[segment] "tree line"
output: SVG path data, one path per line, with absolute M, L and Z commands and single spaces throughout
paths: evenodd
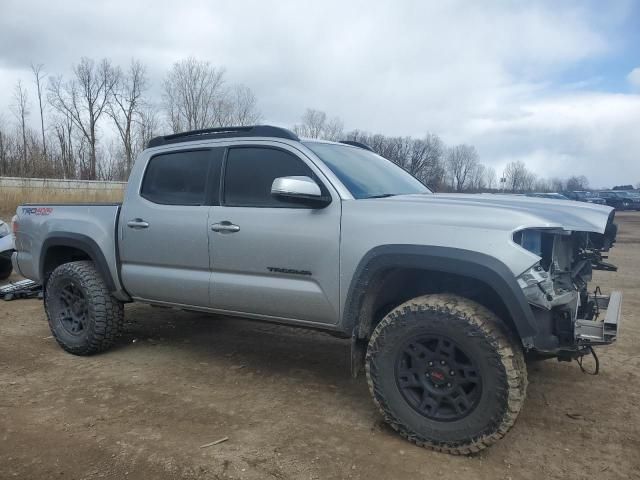
M 245 85 L 227 83 L 224 69 L 190 57 L 175 63 L 163 78 L 161 99 L 151 99 L 149 93 L 149 80 L 146 66 L 134 58 L 124 69 L 107 59 L 98 61 L 83 56 L 68 76 L 46 74 L 43 64 L 31 64 L 35 99 L 31 99 L 23 79 L 15 85 L 9 109 L 13 122 L 0 112 L 0 176 L 125 180 L 137 155 L 152 137 L 168 131 L 175 133 L 183 131 L 219 126 L 255 124 L 261 117 L 254 93 Z M 32 115 L 36 115 L 38 128 L 33 128 Z M 116 131 L 116 136 L 108 135 L 108 131 Z
M 255 95 L 247 85 L 228 83 L 224 69 L 191 57 L 175 62 L 163 77 L 160 98 L 151 98 L 149 78 L 145 64 L 133 58 L 127 66 L 116 65 L 108 59 L 98 60 L 82 57 L 67 76 L 48 74 L 42 64 L 31 64 L 32 99 L 23 79 L 15 85 L 8 115 L 0 113 L 0 176 L 126 180 L 136 157 L 152 137 L 167 132 L 175 133 L 211 127 L 242 126 L 259 123 L 262 118 Z M 537 177 L 522 161 L 511 161 L 499 175 L 494 168 L 481 163 L 476 147 L 466 144 L 447 146 L 436 133 L 427 133 L 420 138 L 374 134 L 357 129 L 346 131 L 342 120 L 315 109 L 307 109 L 292 129 L 300 136 L 333 140 L 353 140 L 368 144 L 376 152 L 406 169 L 435 191 L 474 192 L 503 190 L 513 192 L 579 190 L 589 188 L 586 176 L 573 176 L 566 179 Z
M 557 192 L 565 190 L 586 190 L 589 186 L 587 178 L 583 175 L 570 177 L 565 179 L 555 178 L 548 179 L 536 176 L 522 161 L 509 162 L 499 177 L 495 169 L 480 162 L 478 152 L 474 146 L 465 144 L 447 146 L 437 134 L 428 132 L 420 139 L 409 136 L 389 136 L 382 134 L 373 134 L 358 130 L 345 131 L 343 121 L 338 117 L 329 117 L 325 112 L 308 108 L 301 118 L 300 123 L 293 126 L 293 130 L 300 136 L 336 141 L 349 140 L 361 142 L 368 145 L 377 153 L 404 168 L 433 190 L 440 192 L 488 192 L 493 191 L 520 192 Z

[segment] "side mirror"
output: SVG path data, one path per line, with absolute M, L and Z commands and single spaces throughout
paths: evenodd
M 319 185 L 312 179 L 305 176 L 291 176 L 287 177 L 281 177 L 274 179 L 271 190 L 272 195 L 281 199 L 291 201 L 296 201 L 300 203 L 320 208 L 326 206 L 331 202 L 331 198 L 327 196 L 323 196 Z

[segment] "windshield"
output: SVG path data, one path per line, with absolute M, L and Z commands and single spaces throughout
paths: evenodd
M 375 198 L 397 195 L 409 194 L 432 193 L 421 182 L 400 167 L 378 155 L 362 148 L 344 145 L 314 142 L 304 142 L 332 171 L 356 199 Z

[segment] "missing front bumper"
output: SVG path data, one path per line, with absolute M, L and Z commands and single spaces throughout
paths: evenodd
M 574 332 L 576 343 L 583 345 L 607 345 L 612 343 L 616 340 L 621 319 L 622 293 L 618 291 L 614 291 L 609 296 L 599 295 L 593 297 L 601 314 L 604 310 L 604 316 L 602 320 L 593 320 L 577 319 L 575 323 Z

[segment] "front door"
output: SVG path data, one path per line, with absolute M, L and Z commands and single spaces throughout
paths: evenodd
M 319 171 L 293 147 L 237 146 L 229 148 L 224 169 L 224 179 L 221 205 L 211 207 L 209 238 L 212 275 L 211 308 L 253 316 L 328 324 L 337 323 L 339 315 L 339 247 L 341 204 L 339 197 Z M 271 194 L 273 179 L 286 176 L 307 176 L 317 181 L 325 195 L 331 195 L 333 201 L 325 208 L 316 208 L 275 198 Z
M 177 150 L 153 156 L 148 162 L 139 191 L 129 192 L 120 215 L 120 256 L 122 264 L 122 281 L 129 294 L 137 299 L 206 307 L 209 303 L 210 270 L 208 228 L 211 199 L 218 196 L 220 172 L 224 148 L 193 150 Z

